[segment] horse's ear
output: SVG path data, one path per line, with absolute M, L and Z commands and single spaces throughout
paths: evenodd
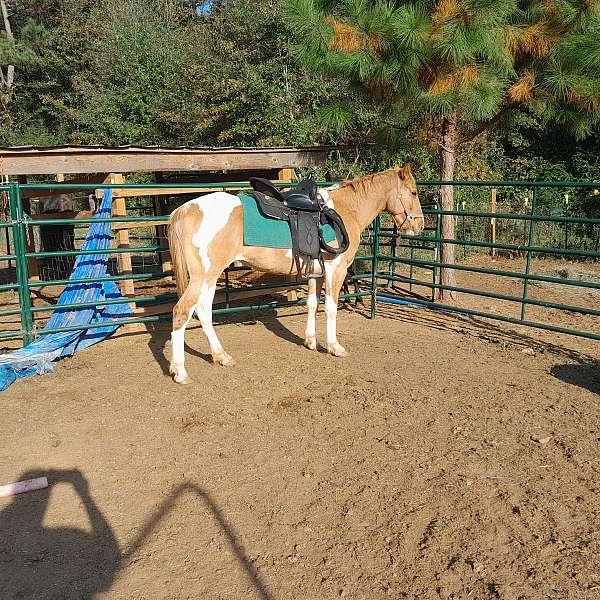
M 400 176 L 403 180 L 408 178 L 412 174 L 413 170 L 413 166 L 412 161 L 409 161 L 405 163 L 405 164 L 400 170 L 399 172 Z

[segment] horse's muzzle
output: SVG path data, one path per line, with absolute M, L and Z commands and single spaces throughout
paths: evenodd
M 411 219 L 407 219 L 403 225 L 401 229 L 402 233 L 407 236 L 411 237 L 420 235 L 424 228 L 424 217 L 414 217 Z

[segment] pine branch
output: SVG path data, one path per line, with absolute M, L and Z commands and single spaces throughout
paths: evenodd
M 487 120 L 480 123 L 469 132 L 460 136 L 460 144 L 470 142 L 477 138 L 480 135 L 495 125 L 505 117 L 508 113 L 521 105 L 519 102 L 511 102 L 499 110 L 494 116 Z

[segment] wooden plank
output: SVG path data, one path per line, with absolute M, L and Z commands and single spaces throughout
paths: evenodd
M 89 210 L 87 211 L 80 211 L 76 213 L 70 211 L 66 211 L 58 213 L 53 213 L 35 214 L 31 215 L 31 220 L 43 220 L 50 219 L 54 220 L 71 219 L 80 219 L 91 218 L 94 214 Z M 89 224 L 81 224 L 86 226 Z
M 154 205 L 155 211 L 154 213 L 156 216 L 166 214 L 168 213 L 168 207 L 166 195 L 161 195 L 154 198 Z M 168 226 L 169 220 L 164 225 L 160 225 L 156 227 L 157 238 L 160 246 L 167 247 L 169 246 L 168 239 Z M 162 272 L 168 272 L 172 271 L 173 267 L 170 249 L 167 251 L 159 253 L 161 261 Z M 156 183 L 164 183 L 164 175 L 157 171 L 154 175 Z M 175 279 L 171 276 L 168 276 L 165 280 L 169 283 L 173 283 Z
M 38 259 L 34 258 L 28 258 L 28 277 L 30 281 L 39 281 L 39 268 Z M 28 253 L 32 252 L 36 252 L 35 241 L 34 228 L 30 226 L 26 226 L 26 250 Z M 30 200 L 23 198 L 22 201 L 23 210 L 27 215 L 31 215 L 31 207 Z M 18 175 L 18 182 L 21 184 L 27 184 L 27 175 Z
M 131 254 L 127 253 L 122 253 L 117 255 L 118 267 L 118 274 L 132 274 L 132 265 Z M 113 216 L 127 216 L 126 200 L 122 197 L 113 197 Z M 127 228 L 117 230 L 116 234 L 117 248 L 130 248 L 130 243 L 129 230 Z M 128 279 L 120 282 L 121 286 L 121 290 L 124 296 L 134 296 L 135 292 L 134 280 Z M 115 184 L 124 183 L 124 177 L 122 173 L 113 173 L 110 177 L 110 182 Z M 134 302 L 131 307 L 135 307 Z
M 329 150 L 317 147 L 302 149 L 218 149 L 203 150 L 125 149 L 71 149 L 12 151 L 0 151 L 0 157 L 3 173 L 8 175 L 29 174 L 89 173 L 179 171 L 223 171 L 277 169 L 289 167 L 294 168 L 318 166 L 325 161 Z
M 291 289 L 290 285 L 282 285 L 266 290 L 234 290 L 229 293 L 229 301 L 234 301 L 268 295 L 277 292 L 288 291 Z M 168 302 L 152 306 L 138 307 L 134 312 L 134 316 L 153 316 L 170 313 L 176 302 Z M 215 295 L 214 304 L 223 304 L 226 300 L 225 290 L 218 290 Z M 302 289 L 296 286 L 293 288 L 296 292 Z
M 149 222 L 118 222 L 112 223 L 112 227 L 114 231 L 127 230 L 142 227 L 146 227 L 163 226 L 168 225 L 169 221 L 170 220 L 166 219 L 165 220 Z
M 39 190 L 30 190 L 28 189 L 22 190 L 22 197 L 27 199 L 34 198 L 38 198 L 67 193 L 85 193 L 89 194 L 94 192 L 88 189 L 76 189 L 64 191 L 64 189 L 56 188 L 49 188 L 51 189 Z M 100 184 L 105 182 L 107 175 L 105 174 L 97 174 L 84 177 L 80 177 L 73 179 L 65 180 L 63 174 L 60 182 L 67 184 Z
M 133 189 L 129 189 L 113 188 L 113 195 L 116 196 L 127 198 L 146 196 L 168 196 L 188 194 L 201 194 L 214 192 L 223 190 L 222 185 L 221 187 L 201 188 L 155 188 Z M 99 188 L 96 192 L 96 198 L 103 198 L 103 190 Z M 242 186 L 248 186 L 245 182 Z

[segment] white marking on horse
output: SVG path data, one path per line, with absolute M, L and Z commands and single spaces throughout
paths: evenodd
M 185 384 L 190 382 L 187 372 L 184 365 L 185 355 L 185 347 L 184 336 L 186 327 L 189 322 L 196 307 L 196 304 L 190 308 L 185 324 L 181 328 L 172 331 L 171 335 L 172 349 L 172 358 L 170 366 L 170 371 L 177 383 Z
M 328 190 L 324 188 L 319 188 L 319 193 L 321 196 L 324 202 L 329 208 L 333 209 L 334 207 L 333 201 L 330 198 Z M 329 188 L 330 189 L 334 189 L 338 186 L 333 186 L 335 187 Z
M 305 332 L 305 346 L 312 350 L 316 350 L 317 346 L 316 339 L 316 315 L 318 307 L 317 286 L 316 280 L 310 279 L 308 287 L 309 293 L 307 299 L 308 317 Z
M 216 192 L 200 197 L 190 201 L 198 205 L 203 217 L 199 228 L 192 238 L 192 244 L 199 249 L 199 254 L 206 274 L 210 267 L 210 260 L 208 254 L 209 245 L 216 236 L 225 226 L 229 220 L 231 214 L 236 207 L 241 206 L 241 202 L 237 196 L 224 192 Z
M 198 304 L 196 306 L 196 310 L 198 317 L 201 322 L 203 330 L 209 341 L 211 352 L 213 355 L 221 353 L 223 349 L 214 329 L 212 322 L 212 305 L 216 288 L 213 284 L 210 288 L 205 281 L 201 287 Z

